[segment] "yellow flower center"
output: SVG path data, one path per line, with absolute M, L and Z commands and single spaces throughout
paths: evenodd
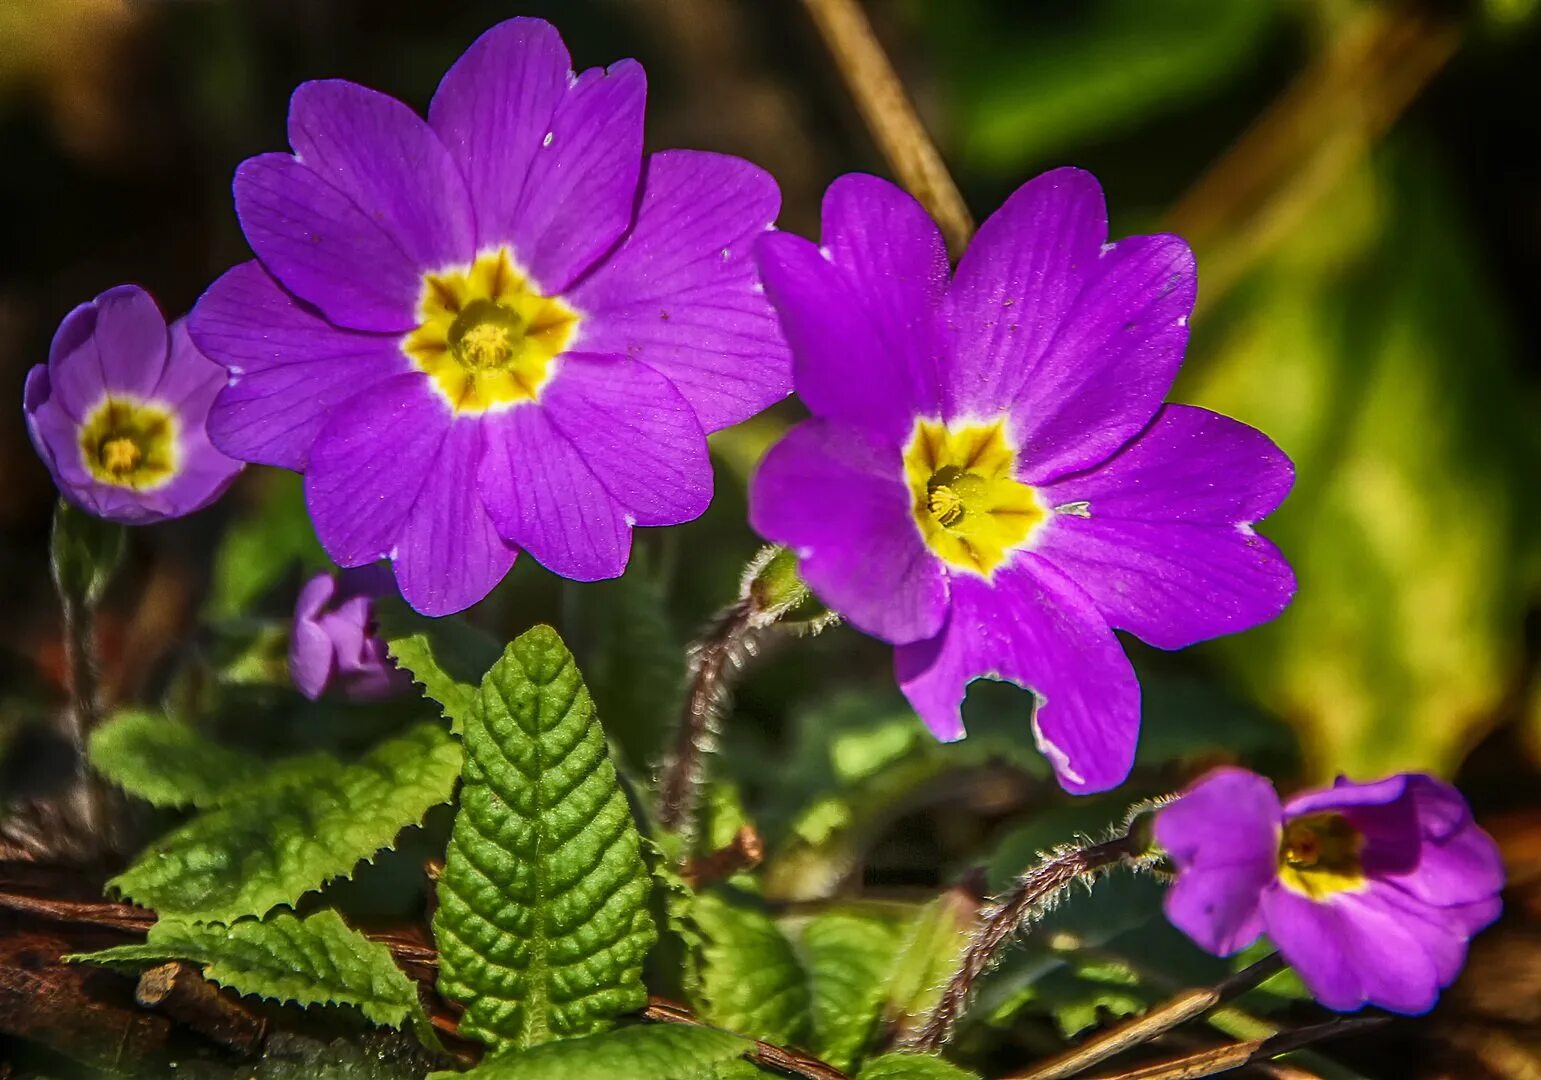
M 1006 435 L 1004 419 L 986 423 L 963 424 L 951 429 L 940 421 L 918 420 L 903 456 L 906 480 L 913 496 L 913 516 L 928 547 L 951 565 L 988 578 L 1007 558 L 1010 552 L 1026 544 L 1048 515 L 1035 489 L 1015 479 L 1016 452 Z
M 1341 892 L 1357 891 L 1366 885 L 1361 859 L 1366 838 L 1344 815 L 1332 811 L 1300 816 L 1286 823 L 1282 832 L 1279 851 L 1279 879 L 1287 889 L 1317 901 Z
M 569 346 L 576 332 L 580 316 L 558 298 L 541 296 L 517 268 L 506 248 L 480 255 L 470 266 L 424 275 L 418 327 L 404 338 L 402 348 L 458 414 L 477 414 L 535 399 L 551 375 L 555 358 Z
M 177 469 L 177 422 L 173 413 L 160 405 L 123 398 L 107 397 L 91 411 L 79 431 L 79 445 L 86 470 L 99 482 L 140 491 L 153 490 L 170 481 Z

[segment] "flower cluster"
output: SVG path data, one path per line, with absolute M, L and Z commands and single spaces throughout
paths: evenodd
M 349 701 L 376 701 L 398 696 L 410 689 L 412 679 L 389 659 L 384 642 L 375 633 L 373 604 L 376 598 L 393 592 L 388 572 L 383 567 L 371 566 L 346 570 L 336 577 L 324 572 L 313 576 L 300 591 L 296 604 L 290 642 L 289 667 L 294 684 L 308 699 L 317 700 L 331 687 Z
M 1477 825 L 1458 791 L 1427 775 L 1403 774 L 1372 783 L 1338 782 L 1331 788 L 1303 793 L 1282 804 L 1269 780 L 1236 767 L 1213 771 L 1158 814 L 1154 833 L 1179 873 L 1165 903 L 1170 920 L 1208 951 L 1230 956 L 1266 933 L 1321 1003 L 1338 1010 L 1354 1010 L 1367 1003 L 1407 1014 L 1426 1012 L 1461 969 L 1468 939 L 1498 916 L 1504 873 L 1495 843 Z

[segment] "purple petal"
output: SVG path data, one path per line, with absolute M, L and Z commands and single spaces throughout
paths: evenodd
M 1262 892 L 1275 878 L 1282 809 L 1271 782 L 1259 775 L 1237 768 L 1220 768 L 1208 774 L 1179 799 L 1158 812 L 1155 835 L 1178 869 L 1178 880 L 1166 896 L 1165 907 L 1169 920 L 1207 950 L 1225 957 L 1253 942 L 1262 931 L 1259 903 Z
M 561 433 L 540 405 L 525 405 L 487 414 L 483 417 L 485 449 L 478 478 L 482 498 L 500 536 L 524 549 L 547 569 L 572 580 L 589 581 L 617 577 L 624 571 L 629 556 L 631 536 L 622 508 L 585 463 L 573 443 Z
M 890 642 L 909 643 L 936 636 L 946 618 L 948 587 L 940 562 L 926 547 L 911 512 L 911 496 L 903 481 L 899 450 L 875 445 L 862 431 L 813 420 L 796 426 L 770 450 L 756 472 L 750 488 L 750 522 L 764 538 L 791 547 L 799 555 L 801 574 L 821 600 L 865 631 Z
M 937 638 L 896 649 L 896 670 L 901 688 L 933 732 L 944 741 L 962 736 L 961 707 L 968 681 L 983 677 L 1002 679 L 1033 691 L 1038 700 L 1031 719 L 1035 741 L 1053 766 L 1062 786 L 1076 794 L 1108 790 L 1125 780 L 1132 766 L 1140 716 L 1139 684 L 1118 641 L 1084 593 L 1049 564 L 1026 552 L 1013 564 L 997 571 L 991 584 L 966 573 L 951 576 L 951 609 L 947 624 Z
M 465 183 L 444 145 L 427 123 L 407 106 L 388 96 L 341 79 L 301 83 L 291 98 L 288 122 L 289 141 L 301 162 L 381 224 L 415 268 L 433 268 L 470 261 L 475 252 L 475 227 Z
M 705 436 L 689 404 L 666 378 L 644 364 L 615 357 L 566 354 L 556 375 L 542 392 L 541 403 L 553 425 L 577 448 L 578 454 L 635 524 L 660 527 L 695 519 L 707 508 L 712 496 L 712 471 Z
M 1106 210 L 1100 186 L 1090 173 L 1064 167 L 1041 175 L 1021 186 L 980 228 L 957 267 L 946 305 L 948 329 L 952 337 L 948 414 L 996 415 L 1037 371 L 1097 264 L 1100 250 L 1107 237 Z
M 515 239 L 528 176 L 557 109 L 574 77 L 569 56 L 557 30 L 543 19 L 513 18 L 484 32 L 444 75 L 429 109 L 429 122 L 460 167 L 475 208 L 481 246 L 488 247 Z
M 1268 934 L 1320 1004 L 1339 1011 L 1353 1011 L 1368 1003 L 1396 1012 L 1415 1014 L 1426 1012 L 1436 1001 L 1440 985 L 1439 972 L 1433 958 L 1412 931 L 1407 920 L 1372 902 L 1366 903 L 1362 894 L 1342 893 L 1320 904 L 1276 884 L 1265 892 L 1262 903 Z
M 438 456 L 452 421 L 449 408 L 420 373 L 395 376 L 350 399 L 333 412 L 313 446 L 305 478 L 306 500 L 318 538 L 332 559 L 342 566 L 357 566 L 391 555 L 430 477 L 439 466 Z
M 324 608 L 332 599 L 337 584 L 331 574 L 323 572 L 314 576 L 302 587 L 296 603 L 289 650 L 289 668 L 291 679 L 303 695 L 312 701 L 320 699 L 336 669 L 336 653 L 330 637 L 318 621 Z
M 143 494 L 144 502 L 168 517 L 185 515 L 207 506 L 225 492 L 241 470 L 242 464 L 221 452 L 211 442 L 206 428 L 210 407 L 226 381 L 226 371 L 199 352 L 188 335 L 185 320 L 178 320 L 171 328 L 170 356 L 153 397 L 174 409 L 179 421 L 179 464 L 175 476 L 163 487 Z
M 339 330 L 280 288 L 255 260 L 233 268 L 211 285 L 188 318 L 189 330 L 202 351 L 231 371 L 229 384 L 216 401 L 209 419 L 210 438 L 225 452 L 243 460 L 305 471 L 311 446 L 332 410 L 357 394 L 390 377 L 413 370 L 393 336 Z
M 1084 587 L 1108 622 L 1162 648 L 1180 648 L 1217 635 L 1244 630 L 1275 617 L 1296 591 L 1293 573 L 1273 544 L 1253 532 L 1250 526 L 1277 506 L 1294 480 L 1291 463 L 1266 436 L 1229 418 L 1198 408 L 1168 404 L 1145 432 L 1101 467 L 1041 488 L 1046 505 L 1078 509 L 1053 516 L 1036 549 Z
M 402 595 L 415 610 L 434 617 L 463 610 L 485 597 L 504 578 L 513 562 L 517 551 L 500 538 L 480 498 L 476 476 L 482 453 L 483 426 L 475 418 L 452 422 L 400 536 L 393 560 Z
M 756 288 L 753 240 L 768 228 L 780 206 L 775 181 L 760 168 L 734 157 L 691 151 L 668 151 L 651 155 L 644 164 L 637 220 L 619 247 L 574 288 L 570 299 L 585 315 L 577 347 L 587 352 L 619 354 L 643 361 L 670 379 L 692 406 L 707 433 L 737 423 L 786 396 L 790 389 L 790 359 L 772 308 Z
M 1332 787 L 1299 793 L 1287 801 L 1284 808 L 1287 817 L 1295 817 L 1310 813 L 1339 811 L 1351 808 L 1386 806 L 1402 799 L 1406 792 L 1409 774 L 1400 774 L 1373 782 L 1360 784 L 1340 775 Z
M 139 286 L 122 285 L 103 292 L 96 299 L 73 310 L 57 329 L 50 351 L 49 370 L 54 399 L 74 419 L 83 421 L 109 392 L 146 399 L 159 381 L 167 359 L 169 344 L 167 325 L 152 297 Z
M 641 65 L 625 59 L 606 69 L 591 69 L 582 73 L 562 98 L 535 154 L 517 207 L 509 222 L 478 220 L 482 247 L 507 243 L 547 296 L 565 292 L 583 272 L 617 243 L 631 223 L 641 165 L 646 79 Z
M 352 329 L 403 332 L 415 327 L 423 266 L 408 258 L 373 208 L 367 211 L 290 155 L 274 153 L 247 159 L 237 170 L 234 185 L 235 205 L 245 236 L 263 265 L 292 293 L 316 307 L 332 322 Z

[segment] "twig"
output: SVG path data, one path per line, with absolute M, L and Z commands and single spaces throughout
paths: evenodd
M 266 1039 L 267 1021 L 224 992 L 191 965 L 180 961 L 174 961 L 146 970 L 140 975 L 135 994 L 136 1002 L 145 1008 L 153 1008 L 197 1031 L 213 1041 L 244 1056 L 254 1054 Z
M 744 1055 L 755 1063 L 804 1080 L 849 1080 L 846 1073 L 817 1058 L 796 1049 L 754 1039 L 754 1047 Z M 673 1023 L 709 1027 L 686 1006 L 660 997 L 651 997 L 641 1016 L 646 1020 L 659 1023 Z
M 872 136 L 901 183 L 928 211 L 937 222 L 955 259 L 961 254 L 974 230 L 972 217 L 934 142 L 930 138 L 889 59 L 857 0 L 802 0 L 827 47 Z
M 694 890 L 724 880 L 738 872 L 753 869 L 759 865 L 764 856 L 764 846 L 761 838 L 752 824 L 746 823 L 739 828 L 730 844 L 705 856 L 688 860 L 681 874 Z
M 1220 1004 L 1252 989 L 1284 968 L 1284 961 L 1274 952 L 1210 988 L 1185 990 L 1144 1014 L 1112 1028 L 1022 1074 L 1023 1080 L 1060 1080 L 1077 1075 L 1092 1066 L 1127 1049 L 1156 1037 Z M 1285 1036 L 1275 1035 L 1253 1041 L 1260 1046 L 1272 1039 Z
M 1389 1022 L 1384 1016 L 1330 1021 L 1263 1039 L 1252 1040 L 1181 1056 L 1126 1071 L 1103 1075 L 1102 1080 L 1190 1080 L 1217 1075 L 1270 1059 L 1320 1041 L 1365 1032 Z M 1005 1080 L 1037 1080 L 1037 1071 L 1010 1076 Z
M 946 1044 L 963 1013 L 979 978 L 997 962 L 1006 945 L 1013 937 L 1047 913 L 1072 883 L 1090 880 L 1110 867 L 1137 859 L 1141 853 L 1140 842 L 1125 834 L 1099 844 L 1060 849 L 1018 878 L 1012 889 L 982 911 L 980 924 L 936 1006 L 909 1045 L 914 1049 L 934 1054 Z

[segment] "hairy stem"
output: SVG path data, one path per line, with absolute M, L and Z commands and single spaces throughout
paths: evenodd
M 954 257 L 960 256 L 975 228 L 967 207 L 934 142 L 930 138 L 889 59 L 857 0 L 803 0 L 841 75 L 877 145 L 902 184 L 936 220 Z
M 979 979 L 994 966 L 1011 940 L 1051 910 L 1069 886 L 1079 881 L 1089 881 L 1111 867 L 1142 858 L 1141 842 L 1126 834 L 1098 844 L 1060 849 L 1019 877 L 1010 890 L 981 911 L 981 921 L 934 1010 L 910 1042 L 912 1049 L 935 1053 L 948 1042 L 964 1012 Z

